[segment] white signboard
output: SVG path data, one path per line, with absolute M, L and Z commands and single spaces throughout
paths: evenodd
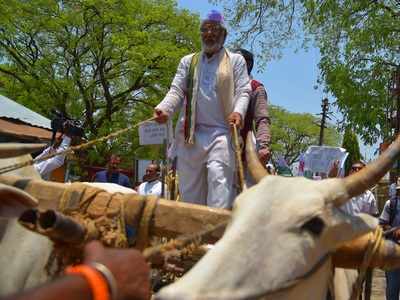
M 147 145 L 162 144 L 165 139 L 168 141 L 171 139 L 171 133 L 170 126 L 167 125 L 170 123 L 164 124 L 160 124 L 154 121 L 150 121 L 143 124 L 139 127 L 139 141 L 140 145 Z
M 337 147 L 321 146 L 310 146 L 307 150 L 304 155 L 304 169 L 310 171 L 314 173 L 318 172 L 327 174 L 331 168 L 334 161 L 337 160 L 339 161 L 339 167 L 342 172 L 344 164 L 346 158 L 347 158 L 348 154 L 344 148 Z

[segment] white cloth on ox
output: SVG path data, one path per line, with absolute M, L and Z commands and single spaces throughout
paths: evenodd
M 191 203 L 200 204 L 218 208 L 231 208 L 233 200 L 233 190 L 235 163 L 234 155 L 231 144 L 231 137 L 227 134 L 218 134 L 212 130 L 214 129 L 201 126 L 195 133 L 196 143 L 188 147 L 180 147 L 179 143 L 184 143 L 183 139 L 179 139 L 178 144 L 177 151 L 178 162 L 177 167 L 179 178 L 179 188 L 183 201 Z

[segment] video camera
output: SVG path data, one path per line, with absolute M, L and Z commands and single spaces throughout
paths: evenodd
M 59 132 L 64 134 L 64 133 L 72 137 L 74 136 L 79 137 L 84 137 L 84 130 L 82 127 L 80 122 L 71 118 L 66 114 L 56 109 L 54 109 L 51 111 L 54 116 L 52 120 L 51 119 L 52 137 L 51 143 L 53 146 L 55 139 L 56 133 Z

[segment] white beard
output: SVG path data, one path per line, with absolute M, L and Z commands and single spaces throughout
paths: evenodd
M 221 36 L 221 37 L 218 41 L 211 45 L 206 45 L 202 39 L 201 43 L 202 47 L 202 51 L 206 53 L 210 53 L 213 54 L 217 52 L 223 47 L 224 43 L 224 36 Z

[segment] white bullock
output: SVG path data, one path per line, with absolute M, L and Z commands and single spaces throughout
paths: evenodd
M 257 160 L 252 149 L 248 151 L 250 171 L 259 183 L 238 196 L 233 213 L 233 218 L 222 238 L 188 273 L 175 283 L 163 289 L 154 297 L 159 300 L 198 300 L 202 299 L 225 300 L 254 299 L 295 300 L 326 299 L 328 288 L 333 279 L 332 255 L 339 246 L 375 229 L 378 225 L 377 219 L 365 214 L 355 216 L 349 215 L 339 209 L 349 199 L 375 184 L 388 170 L 400 152 L 400 140 L 397 140 L 378 160 L 367 166 L 364 170 L 344 179 L 328 179 L 320 181 L 312 181 L 301 177 L 291 178 L 276 176 L 268 176 Z M 397 250 L 392 242 L 386 241 L 382 247 L 399 268 L 400 258 L 394 259 Z M 340 294 L 349 296 L 349 287 L 336 286 Z M 338 275 L 345 276 L 341 270 Z
M 6 219 L 0 217 L 0 296 L 12 293 L 41 284 L 49 279 L 45 267 L 53 248 L 52 243 L 48 238 L 27 230 L 17 223 L 17 219 Z M 17 153 L 26 152 L 37 150 L 37 147 L 22 147 L 17 144 L 10 145 L 2 144 L 0 148 L 0 167 L 8 166 L 16 163 L 20 163 L 32 159 L 28 153 L 22 156 L 10 158 L 13 154 Z M 111 184 L 88 183 L 90 185 L 101 188 L 111 193 L 119 192 L 124 193 L 136 193 L 135 191 L 115 184 Z M 40 179 L 40 176 L 33 166 L 29 166 L 11 172 L 6 174 L 18 175 L 28 178 Z M 4 187 L 3 200 L 6 195 Z M 2 211 L 5 211 L 4 202 Z M 11 190 L 6 196 L 10 195 Z M 53 199 L 56 201 L 60 199 Z

